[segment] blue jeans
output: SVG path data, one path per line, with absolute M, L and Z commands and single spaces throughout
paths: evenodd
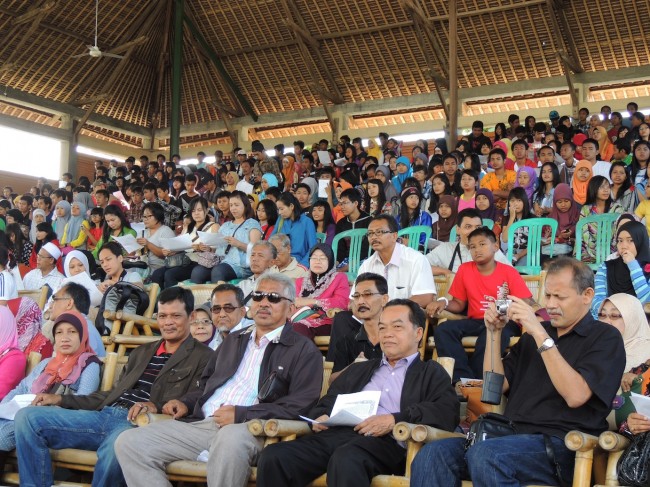
M 32 487 L 49 487 L 54 483 L 49 448 L 56 449 L 72 448 L 93 451 L 97 451 L 98 460 L 94 470 L 92 485 L 97 487 L 104 486 L 126 486 L 121 470 L 113 449 L 114 441 L 120 433 L 133 427 L 126 419 L 128 410 L 119 408 L 106 407 L 99 411 L 72 410 L 55 407 L 28 407 L 19 411 L 15 417 L 15 428 L 16 444 L 21 486 Z
M 547 455 L 543 435 L 520 434 L 489 440 L 478 443 L 465 452 L 464 448 L 465 438 L 457 438 L 435 441 L 425 445 L 415 458 L 412 464 L 411 487 L 460 487 L 463 479 L 471 479 L 474 487 L 510 487 L 533 484 L 550 485 L 559 485 L 556 475 Z M 563 479 L 570 484 L 572 480 L 575 457 L 575 453 L 566 448 L 563 439 L 551 437 L 555 458 L 560 465 Z

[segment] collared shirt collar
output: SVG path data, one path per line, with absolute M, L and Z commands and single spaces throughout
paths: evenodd
M 279 342 L 280 336 L 283 330 L 285 325 L 283 325 L 267 333 L 260 338 L 260 344 L 263 338 L 270 342 Z M 256 328 L 257 327 L 253 326 L 251 331 L 249 340 L 255 340 L 256 332 Z
M 402 246 L 403 245 L 398 242 L 397 242 L 394 249 L 390 260 L 386 266 L 391 265 L 391 264 L 397 267 L 399 267 L 401 260 Z
M 419 352 L 416 352 L 416 353 L 398 360 L 395 366 L 402 365 L 406 365 L 407 369 L 419 355 Z M 390 367 L 391 367 L 384 354 L 382 353 L 381 365 L 386 365 Z
M 555 335 L 555 339 L 559 339 L 570 334 L 574 332 L 581 336 L 585 337 L 590 334 L 592 325 L 596 321 L 589 310 L 584 317 L 571 329 L 569 333 L 562 335 L 563 336 L 558 338 L 557 329 L 551 326 L 553 331 Z

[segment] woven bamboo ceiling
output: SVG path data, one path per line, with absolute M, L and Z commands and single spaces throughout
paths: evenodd
M 323 106 L 323 101 L 356 102 L 435 92 L 434 79 L 444 84 L 448 62 L 448 1 L 434 0 L 185 0 L 185 13 L 208 45 L 203 47 L 186 23 L 184 28 L 181 125 L 219 120 L 226 116 L 246 115 L 245 101 L 257 115 Z M 95 101 L 95 113 L 145 127 L 169 127 L 171 91 L 174 0 L 99 0 L 99 47 L 105 52 L 132 41 L 137 44 L 127 59 L 71 57 L 85 52 L 94 39 L 95 4 L 93 0 L 0 0 L 0 92 L 6 87 L 52 100 L 86 107 Z M 459 87 L 467 88 L 563 75 L 562 52 L 566 61 L 587 72 L 650 65 L 650 40 L 644 32 L 650 12 L 649 1 L 599 0 L 458 0 L 459 30 L 458 64 Z M 212 51 L 234 84 L 231 89 L 207 51 Z

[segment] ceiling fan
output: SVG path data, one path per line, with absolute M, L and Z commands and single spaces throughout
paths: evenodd
M 95 30 L 94 45 L 87 45 L 88 53 L 71 56 L 71 58 L 81 58 L 87 56 L 94 58 L 107 57 L 121 59 L 125 56 L 123 56 L 109 52 L 102 52 L 98 45 L 98 16 L 99 0 L 95 0 Z M 117 51 L 121 50 L 120 48 L 116 48 L 112 51 Z

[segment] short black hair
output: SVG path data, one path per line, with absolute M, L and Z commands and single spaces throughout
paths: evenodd
M 396 233 L 398 232 L 398 228 L 396 220 L 392 216 L 385 214 L 380 214 L 374 217 L 373 217 L 370 223 L 372 223 L 376 221 L 384 221 L 386 222 L 391 233 Z
M 511 126 L 514 121 L 519 119 L 520 118 L 519 116 L 515 114 L 510 114 L 508 118 L 508 122 Z
M 360 210 L 360 206 L 362 202 L 362 198 L 360 192 L 353 188 L 348 188 L 342 192 L 339 198 L 339 202 L 343 197 L 348 198 L 350 202 L 356 202 L 358 205 Z
M 494 148 L 489 152 L 489 156 L 487 157 L 491 157 L 493 155 L 499 155 L 505 162 L 506 156 L 506 154 L 502 149 L 498 148 Z
M 575 143 L 571 141 L 564 141 L 561 146 L 562 147 L 566 145 L 570 145 L 573 151 L 576 151 L 577 149 L 577 147 Z
M 101 189 L 96 191 L 95 190 L 95 195 L 102 195 L 106 198 L 109 199 L 110 197 L 109 191 L 105 189 Z
M 301 188 L 304 189 L 311 195 L 311 189 L 308 184 L 302 183 L 298 183 L 295 187 L 295 188 L 294 192 Z
M 484 127 L 483 121 L 477 120 L 472 123 L 472 129 L 477 128 L 483 129 Z
M 156 191 L 158 185 L 152 182 L 148 182 L 143 186 L 143 190 L 148 191 Z
M 388 295 L 388 286 L 386 278 L 378 274 L 369 272 L 365 272 L 357 276 L 355 283 L 356 286 L 362 282 L 367 282 L 371 281 L 375 283 L 375 286 L 378 292 L 383 295 Z
M 164 304 L 176 301 L 181 301 L 184 305 L 186 313 L 189 316 L 194 309 L 194 296 L 191 290 L 178 286 L 174 286 L 165 289 L 158 295 L 158 304 Z
M 118 243 L 114 241 L 104 242 L 100 249 L 98 253 L 98 255 L 104 250 L 108 250 L 114 255 L 117 257 L 122 256 L 122 246 Z
M 41 196 L 39 200 L 44 202 L 46 206 L 51 208 L 52 204 L 52 199 L 48 196 Z
M 616 140 L 614 144 L 617 150 L 622 151 L 620 150 L 625 151 L 626 155 L 631 153 L 631 145 L 629 141 L 624 138 L 620 138 Z
M 478 218 L 482 220 L 480 213 L 474 208 L 467 208 L 460 211 L 457 216 L 456 224 L 460 229 L 463 219 L 468 218 L 472 219 L 473 218 Z
M 133 185 L 135 186 L 131 186 L 131 188 L 132 194 L 133 194 L 137 193 L 142 195 L 143 193 L 143 187 L 139 185 Z
M 494 243 L 496 243 L 497 239 L 495 234 L 492 230 L 487 227 L 483 226 L 476 229 L 471 232 L 468 237 L 468 243 L 472 238 L 480 236 L 484 236 Z
M 408 299 L 392 299 L 385 305 L 384 310 L 390 307 L 399 306 L 405 306 L 409 308 L 408 318 L 415 328 L 420 328 L 424 329 L 426 325 L 426 315 L 423 309 L 416 303 Z
M 527 150 L 528 148 L 528 144 L 525 140 L 521 139 L 518 139 L 511 143 L 511 149 L 514 150 L 514 147 L 518 145 L 523 145 Z
M 216 286 L 213 290 L 210 297 L 210 302 L 211 302 L 215 294 L 219 292 L 233 292 L 239 307 L 244 306 L 244 301 L 245 297 L 243 292 L 241 288 L 233 284 L 229 283 L 223 283 Z
M 599 142 L 592 138 L 587 138 L 582 142 L 582 146 L 584 146 L 584 144 L 590 143 L 594 145 L 596 150 L 599 150 Z
M 60 288 L 73 300 L 75 308 L 82 314 L 86 316 L 89 312 L 90 306 L 90 298 L 89 291 L 83 286 L 75 282 L 68 282 Z
M 590 288 L 594 289 L 594 274 L 587 264 L 570 257 L 563 256 L 552 260 L 547 269 L 547 277 L 552 274 L 558 273 L 565 269 L 571 269 L 573 275 L 572 284 L 575 290 L 580 294 Z
M 190 174 L 185 176 L 185 182 L 197 182 L 197 178 L 194 174 Z
M 157 189 L 159 189 L 165 192 L 169 192 L 169 187 L 168 183 L 162 182 L 161 182 L 157 185 Z

